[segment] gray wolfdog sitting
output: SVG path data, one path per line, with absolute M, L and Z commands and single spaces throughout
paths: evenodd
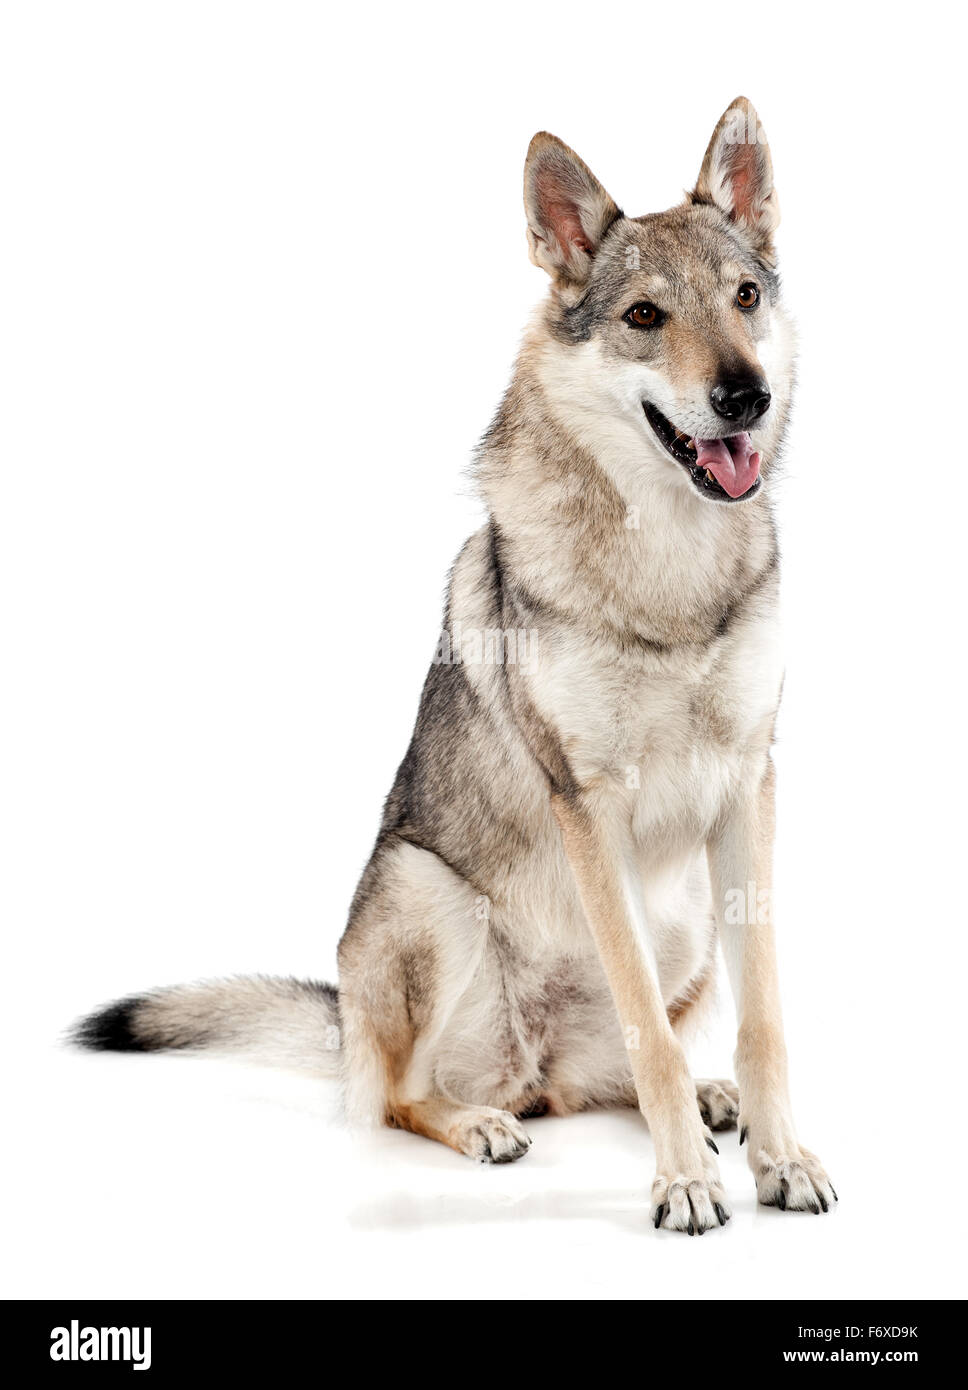
M 340 1071 L 352 1120 L 404 1127 L 481 1161 L 509 1162 L 528 1152 L 527 1116 L 636 1104 L 649 1123 L 656 1154 L 651 1216 L 657 1227 L 699 1233 L 730 1217 L 710 1131 L 740 1124 L 761 1203 L 825 1212 L 837 1197 L 818 1159 L 800 1144 L 791 1111 L 769 903 L 775 786 L 770 751 L 782 679 L 778 624 L 778 551 L 769 490 L 791 402 L 792 330 L 781 304 L 773 237 L 779 219 L 770 155 L 754 109 L 739 97 L 717 124 L 692 192 L 671 211 L 628 218 L 574 152 L 546 132 L 532 139 L 524 174 L 530 258 L 550 276 L 550 291 L 529 327 L 507 393 L 479 450 L 478 476 L 490 519 L 463 547 L 452 572 L 442 638 L 427 678 L 411 743 L 399 769 L 339 947 L 340 988 L 290 980 L 244 979 L 165 989 L 126 999 L 81 1022 L 74 1036 L 88 1047 L 139 1050 L 212 1047 Z M 692 1080 L 678 1033 L 711 987 L 717 938 L 721 942 L 737 1008 L 736 1087 Z M 735 911 L 752 884 L 763 911 Z

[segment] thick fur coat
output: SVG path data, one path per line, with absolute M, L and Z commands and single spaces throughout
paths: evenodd
M 740 97 L 717 125 L 693 192 L 670 212 L 627 218 L 580 159 L 552 135 L 535 136 L 525 168 L 525 202 L 531 258 L 552 277 L 548 296 L 531 322 L 506 395 L 480 448 L 476 467 L 489 518 L 455 561 L 442 630 L 410 745 L 398 772 L 339 947 L 340 990 L 269 979 L 168 989 L 123 1001 L 81 1024 L 79 1039 L 95 1046 L 142 1048 L 215 1046 L 338 1065 L 353 1120 L 407 1127 L 479 1160 L 511 1161 L 528 1151 L 527 1116 L 619 1104 L 640 1106 L 656 1147 L 653 1222 L 692 1233 L 729 1219 L 710 1132 L 740 1120 L 761 1202 L 824 1211 L 836 1198 L 821 1165 L 797 1140 L 789 1102 L 770 913 L 773 777 L 769 754 L 782 680 L 778 615 L 778 549 L 769 488 L 783 441 L 793 382 L 793 335 L 781 302 L 773 235 L 779 216 L 769 153 L 754 109 Z M 692 1081 L 677 1032 L 707 992 L 719 937 L 738 1004 L 737 1082 Z M 732 909 L 753 883 L 756 911 Z

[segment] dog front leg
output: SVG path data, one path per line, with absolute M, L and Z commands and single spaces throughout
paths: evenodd
M 681 1047 L 670 1026 L 655 973 L 628 913 L 619 866 L 599 825 L 577 795 L 555 795 L 551 800 L 588 924 L 597 947 L 625 1034 L 640 1108 L 648 1123 L 656 1150 L 656 1176 L 652 1190 L 652 1216 L 655 1226 L 701 1234 L 718 1220 L 723 1225 L 730 1215 L 712 1151 L 712 1141 L 707 1139 L 696 1102 L 696 1090 Z
M 769 757 L 759 784 L 737 800 L 708 841 L 708 857 L 720 932 L 738 1018 L 735 1064 L 740 1096 L 740 1136 L 749 1142 L 748 1156 L 761 1204 L 794 1210 L 825 1211 L 838 1199 L 820 1162 L 798 1142 L 790 1106 L 771 905 L 774 822 L 774 768 Z

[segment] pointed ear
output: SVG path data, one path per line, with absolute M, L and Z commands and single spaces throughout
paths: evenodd
M 780 221 L 779 205 L 773 182 L 772 162 L 765 134 L 753 105 L 743 96 L 736 98 L 720 119 L 708 146 L 696 186 L 691 195 L 693 201 L 713 204 L 744 229 L 765 259 L 774 260 L 772 235 Z
M 588 279 L 593 258 L 607 229 L 620 214 L 620 210 L 586 165 L 568 146 L 547 132 L 540 132 L 531 140 L 525 165 L 524 196 L 531 261 L 545 270 L 561 286 L 578 286 Z

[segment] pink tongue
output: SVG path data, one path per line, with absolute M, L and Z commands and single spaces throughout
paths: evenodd
M 749 433 L 743 433 L 724 439 L 705 439 L 695 438 L 692 442 L 697 452 L 697 466 L 708 469 L 727 494 L 734 498 L 744 495 L 755 483 L 759 475 L 760 457 L 759 452 L 753 452 Z

